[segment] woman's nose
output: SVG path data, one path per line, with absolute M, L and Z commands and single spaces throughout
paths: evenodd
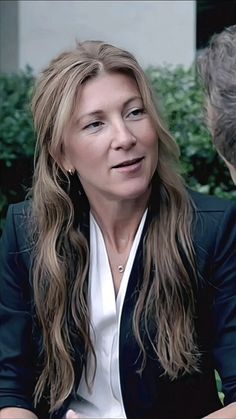
M 112 144 L 114 148 L 121 148 L 128 149 L 132 147 L 136 144 L 137 140 L 135 135 L 134 134 L 127 126 L 124 121 L 122 121 L 115 125 L 114 129 L 113 130 L 113 137 Z

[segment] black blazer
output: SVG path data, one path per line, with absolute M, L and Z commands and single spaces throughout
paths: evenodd
M 199 277 L 199 282 L 196 291 L 198 306 L 196 325 L 199 346 L 201 351 L 201 369 L 199 373 L 190 374 L 173 381 L 163 374 L 163 369 L 149 347 L 147 364 L 141 377 L 137 372 L 140 365 L 139 349 L 132 332 L 132 317 L 137 294 L 133 291 L 137 288 L 138 278 L 142 278 L 143 265 L 142 256 L 142 239 L 156 210 L 150 209 L 146 221 L 131 273 L 122 310 L 119 350 L 120 358 L 120 378 L 124 407 L 128 419 L 198 419 L 221 407 L 214 378 L 214 369 L 218 370 L 222 379 L 226 405 L 236 400 L 236 204 L 225 200 L 190 192 L 195 205 L 194 240 Z M 36 377 L 40 372 L 40 353 L 41 337 L 35 315 L 30 282 L 30 271 L 31 249 L 26 238 L 28 202 L 9 206 L 5 230 L 1 239 L 0 280 L 0 407 L 15 406 L 33 410 L 32 395 Z M 76 391 L 82 373 L 83 347 L 77 342 L 75 346 L 76 359 L 74 364 L 76 380 L 75 387 Z M 40 419 L 49 418 L 47 403 L 46 399 L 37 407 L 36 412 Z M 62 418 L 70 399 L 71 395 L 59 410 L 53 414 L 52 418 Z

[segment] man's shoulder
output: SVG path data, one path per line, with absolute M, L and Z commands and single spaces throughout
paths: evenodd
M 207 278 L 209 266 L 214 262 L 214 258 L 221 258 L 225 252 L 235 253 L 236 243 L 236 202 L 227 199 L 223 199 L 215 196 L 207 195 L 192 191 L 190 191 L 190 195 L 193 202 L 194 208 L 193 239 L 200 272 Z
M 196 211 L 199 212 L 224 212 L 230 208 L 231 208 L 236 211 L 236 202 L 229 199 L 221 198 L 212 195 L 208 195 L 194 191 L 189 189 L 189 193 L 193 203 Z

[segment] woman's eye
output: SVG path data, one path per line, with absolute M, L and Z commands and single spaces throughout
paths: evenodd
M 95 130 L 104 124 L 100 121 L 95 121 L 93 122 L 92 122 L 86 125 L 86 127 L 85 125 L 83 129 Z
M 132 110 L 128 115 L 128 117 L 138 117 L 144 114 L 145 112 L 144 108 L 139 108 Z

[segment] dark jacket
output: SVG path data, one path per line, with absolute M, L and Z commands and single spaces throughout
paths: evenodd
M 196 207 L 194 226 L 194 244 L 199 275 L 199 282 L 196 290 L 197 310 L 196 326 L 201 357 L 200 372 L 188 375 L 172 381 L 165 375 L 157 359 L 149 347 L 147 364 L 141 377 L 137 372 L 140 360 L 139 349 L 132 332 L 132 317 L 137 294 L 137 278 L 142 278 L 143 264 L 142 239 L 153 216 L 153 209 L 149 211 L 130 277 L 122 311 L 120 337 L 120 380 L 125 411 L 128 419 L 178 419 L 198 419 L 221 407 L 214 378 L 214 369 L 218 370 L 222 379 L 226 405 L 236 400 L 236 204 L 231 202 L 190 192 Z M 39 352 L 41 336 L 37 325 L 32 297 L 32 289 L 30 283 L 30 271 L 31 249 L 26 239 L 28 202 L 9 206 L 5 230 L 1 240 L 0 281 L 0 407 L 15 406 L 33 410 L 32 395 L 36 376 L 40 371 Z M 76 379 L 75 388 L 77 388 L 81 376 L 83 352 L 80 345 L 75 346 L 76 359 L 74 364 Z M 46 401 L 37 408 L 37 413 L 40 419 L 49 418 Z M 60 410 L 54 414 L 52 418 L 62 418 L 71 397 L 69 397 Z

